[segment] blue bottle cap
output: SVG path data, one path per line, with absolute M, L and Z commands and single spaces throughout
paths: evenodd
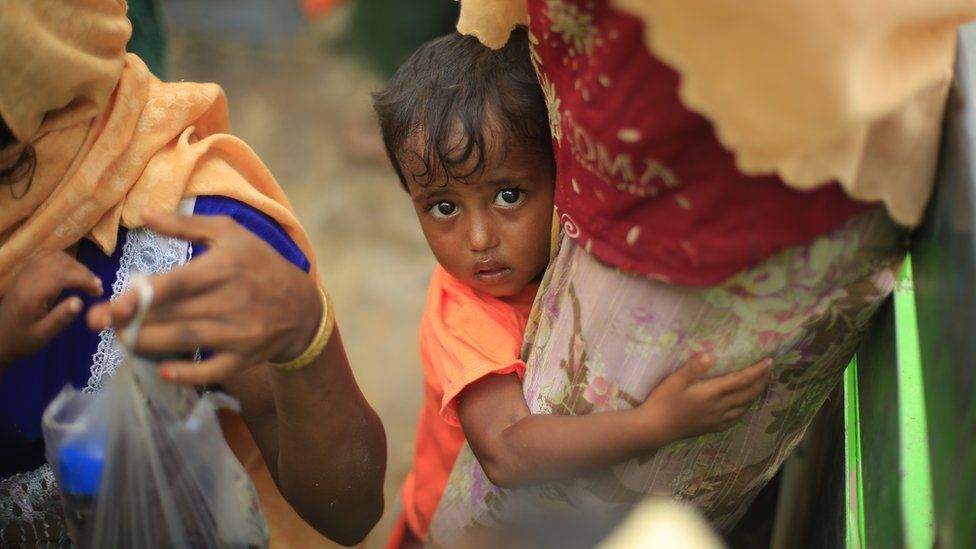
M 85 496 L 94 495 L 98 492 L 104 461 L 104 448 L 90 442 L 86 443 L 69 444 L 59 448 L 60 476 L 61 489 L 66 493 Z

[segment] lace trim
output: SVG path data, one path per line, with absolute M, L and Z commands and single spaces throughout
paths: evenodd
M 0 546 L 7 547 L 42 546 L 69 546 L 67 534 L 61 515 L 61 506 L 53 472 L 47 464 L 35 470 L 14 475 L 0 480 Z
M 49 465 L 45 464 L 37 469 L 0 479 L 0 547 L 44 546 L 71 547 L 63 520 L 60 498 L 55 476 Z M 128 289 L 131 273 L 138 272 L 153 275 L 164 273 L 187 263 L 192 256 L 192 246 L 187 242 L 174 238 L 158 235 L 147 229 L 133 229 L 127 233 L 115 282 L 112 286 L 111 301 L 115 301 Z M 91 375 L 84 392 L 89 393 L 101 390 L 103 381 L 112 375 L 122 362 L 121 350 L 115 342 L 115 330 L 108 328 L 100 332 L 100 339 L 91 368 Z M 179 206 L 182 213 L 191 214 L 194 207 L 194 200 L 186 200 Z
M 131 274 L 137 272 L 153 275 L 164 273 L 185 264 L 192 253 L 191 247 L 184 240 L 158 235 L 146 228 L 130 230 L 127 234 L 116 279 L 112 286 L 111 301 L 116 301 L 128 288 Z M 122 350 L 116 340 L 114 328 L 107 328 L 100 332 L 100 339 L 91 368 L 91 376 L 83 392 L 92 393 L 101 390 L 103 382 L 117 370 L 122 360 Z

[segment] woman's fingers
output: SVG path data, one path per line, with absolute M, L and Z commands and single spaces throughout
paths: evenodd
M 220 286 L 230 274 L 219 267 L 215 258 L 208 255 L 183 267 L 164 274 L 153 277 L 150 282 L 153 287 L 153 302 L 147 315 L 147 321 L 174 317 L 173 307 L 182 305 L 186 300 L 206 293 Z M 86 319 L 90 328 L 97 331 L 110 326 L 125 327 L 134 316 L 138 303 L 138 294 L 130 289 L 114 302 L 104 302 L 91 306 Z
M 200 348 L 224 349 L 245 339 L 236 327 L 208 319 L 201 319 L 157 324 L 143 325 L 138 334 L 135 350 L 142 354 L 159 354 L 192 352 Z
M 113 302 L 107 301 L 93 305 L 89 309 L 86 318 L 87 323 L 90 329 L 94 331 L 99 331 L 112 326 L 123 327 L 127 325 L 134 315 L 136 311 L 138 302 L 138 297 L 136 293 L 130 291 L 120 297 L 117 301 Z
M 220 244 L 221 237 L 230 227 L 227 222 L 234 223 L 231 219 L 225 216 L 188 216 L 175 213 L 166 213 L 149 210 L 143 210 L 141 214 L 146 227 L 159 234 L 184 240 L 203 244 L 210 248 Z
M 28 288 L 34 299 L 51 303 L 64 289 L 76 289 L 94 296 L 99 296 L 103 292 L 101 280 L 90 270 L 74 258 L 62 251 L 45 251 L 34 255 L 17 277 L 22 279 L 26 278 L 29 284 Z
M 185 266 L 152 279 L 154 297 L 137 339 L 137 351 L 148 354 L 181 353 L 201 348 L 213 350 L 216 356 L 224 357 L 210 368 L 184 379 L 182 367 L 174 370 L 178 381 L 192 383 L 216 381 L 200 375 L 224 376 L 233 369 L 302 352 L 318 323 L 317 314 L 321 309 L 314 280 L 277 253 L 274 248 L 227 217 L 186 216 L 145 212 L 145 224 L 157 233 L 206 244 L 212 249 Z M 99 330 L 108 326 L 125 327 L 136 312 L 137 296 L 130 291 L 115 302 L 99 304 L 90 310 L 87 321 L 92 329 Z
M 228 316 L 233 318 L 248 314 L 248 310 L 232 293 L 224 291 L 220 288 L 216 288 L 210 293 L 203 292 L 192 296 L 184 296 L 178 299 L 155 299 L 144 320 L 144 325 L 150 325 L 185 322 L 206 319 L 229 324 Z
M 208 360 L 199 362 L 193 361 L 166 361 L 159 366 L 159 374 L 164 379 L 177 384 L 191 386 L 201 386 L 217 384 L 242 365 L 241 358 L 231 352 L 217 353 Z
M 93 272 L 74 258 L 64 254 L 63 258 L 57 266 L 58 271 L 58 276 L 57 281 L 59 286 L 58 290 L 62 290 L 68 288 L 77 289 L 95 297 L 99 296 L 103 293 L 102 282 Z
M 153 278 L 153 305 L 148 313 L 151 319 L 154 309 L 162 309 L 166 304 L 176 302 L 184 298 L 206 292 L 220 285 L 233 276 L 234 265 L 223 259 L 219 253 L 213 252 L 181 268 Z M 194 242 L 200 242 L 211 248 L 218 247 L 221 241 L 229 237 L 240 227 L 233 219 L 223 216 L 192 216 L 155 212 L 147 210 L 141 213 L 147 227 L 160 234 Z M 135 314 L 138 297 L 130 290 L 113 303 L 99 303 L 88 311 L 88 326 L 93 330 L 101 330 L 110 326 L 125 326 Z
M 214 251 L 178 269 L 153 277 L 152 281 L 153 289 L 153 305 L 150 310 L 151 315 L 154 309 L 161 308 L 165 304 L 177 302 L 208 292 L 219 287 L 235 276 L 232 269 L 224 265 L 218 251 Z
M 70 325 L 81 311 L 83 306 L 82 300 L 75 296 L 71 296 L 58 303 L 49 313 L 33 325 L 32 330 L 34 336 L 43 341 L 48 341 L 65 329 Z

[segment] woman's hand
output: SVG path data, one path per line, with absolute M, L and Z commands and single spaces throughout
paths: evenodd
M 45 346 L 58 334 L 68 327 L 81 311 L 84 304 L 79 297 L 73 296 L 57 301 L 64 290 L 73 289 L 85 292 L 95 297 L 103 293 L 101 280 L 74 258 L 62 251 L 42 251 L 33 255 L 14 278 L 0 301 L 0 374 L 14 361 L 34 353 Z
M 653 440 L 656 447 L 681 439 L 729 428 L 746 412 L 755 399 L 764 392 L 771 379 L 771 359 L 767 358 L 742 370 L 707 379 L 702 379 L 715 361 L 711 355 L 705 354 L 694 357 L 663 380 L 636 410 L 645 416 L 654 433 Z
M 199 348 L 212 349 L 214 357 L 201 363 L 169 360 L 160 365 L 162 376 L 183 385 L 203 385 L 221 382 L 221 388 L 241 401 L 241 413 L 284 497 L 308 523 L 330 538 L 347 545 L 359 544 L 382 514 L 386 447 L 382 424 L 361 393 L 350 368 L 337 328 L 320 354 L 305 368 L 287 372 L 272 368 L 248 368 L 268 361 L 285 362 L 301 354 L 312 340 L 324 310 L 315 279 L 290 263 L 269 245 L 230 218 L 145 213 L 143 218 L 147 227 L 161 234 L 207 245 L 208 251 L 182 268 L 151 279 L 155 296 L 138 335 L 136 350 L 145 353 L 187 353 Z M 127 325 L 134 315 L 138 298 L 131 291 L 114 303 L 101 303 L 90 310 L 87 321 L 92 328 Z
M 136 351 L 148 354 L 191 353 L 200 348 L 213 350 L 213 357 L 198 364 L 190 360 L 170 360 L 161 364 L 160 375 L 172 381 L 187 385 L 213 384 L 244 368 L 267 361 L 284 362 L 299 355 L 311 341 L 322 313 L 322 305 L 314 279 L 281 257 L 271 246 L 228 217 L 190 216 L 145 212 L 143 218 L 148 228 L 160 234 L 206 245 L 209 251 L 182 268 L 153 278 L 154 299 L 138 336 Z M 90 328 L 98 330 L 110 325 L 123 328 L 133 317 L 138 298 L 131 290 L 114 303 L 102 303 L 92 307 L 87 318 Z

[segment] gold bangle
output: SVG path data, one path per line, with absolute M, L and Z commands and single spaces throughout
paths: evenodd
M 319 285 L 319 292 L 321 297 L 323 309 L 322 316 L 315 335 L 308 347 L 297 357 L 289 361 L 281 363 L 277 362 L 269 362 L 272 366 L 283 371 L 294 371 L 305 367 L 312 363 L 320 354 L 330 339 L 334 328 L 335 320 L 331 298 L 324 288 Z

